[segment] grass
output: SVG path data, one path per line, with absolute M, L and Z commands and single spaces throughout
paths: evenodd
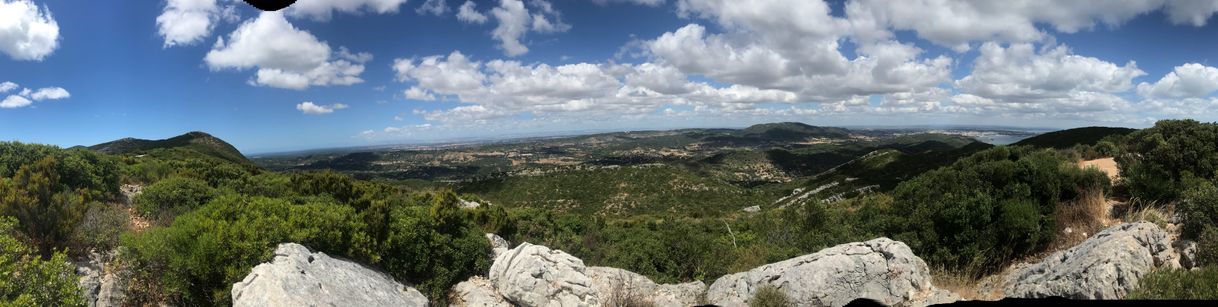
M 623 279 L 622 282 L 615 284 L 610 293 L 608 298 L 604 298 L 605 302 L 602 306 L 611 307 L 651 307 L 655 306 L 654 302 L 644 293 L 640 293 L 636 287 L 626 284 L 627 280 Z
M 1106 204 L 1107 200 L 1103 192 L 1099 190 L 1090 190 L 1084 192 L 1078 199 L 1060 204 L 1055 208 L 1055 226 L 1056 234 L 1053 241 L 1049 246 L 1049 252 L 1065 249 L 1077 245 L 1085 240 L 1090 236 L 1104 229 L 1109 222 L 1109 210 Z
M 1139 283 L 1139 288 L 1128 294 L 1127 299 L 1164 299 L 1213 300 L 1218 299 L 1218 266 L 1208 266 L 1197 270 L 1169 269 L 1162 269 L 1154 271 L 1142 278 Z
M 754 295 L 749 301 L 749 307 L 782 307 L 795 306 L 794 302 L 792 302 L 785 292 L 771 285 L 764 285 L 757 290 Z

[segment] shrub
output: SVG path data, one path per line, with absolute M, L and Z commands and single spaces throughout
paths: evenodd
M 788 297 L 785 292 L 771 285 L 764 285 L 758 289 L 750 300 L 748 305 L 751 307 L 783 307 L 796 306 Z
M 1218 226 L 1208 226 L 1199 234 L 1197 241 L 1197 252 L 1196 256 L 1198 264 L 1205 265 L 1218 266 Z
M 1082 170 L 1071 164 L 1069 158 L 1051 150 L 1039 150 L 1028 147 L 996 147 L 960 160 L 950 166 L 927 172 L 899 184 L 893 192 L 894 199 L 891 207 L 880 212 L 864 212 L 871 215 L 880 214 L 889 216 L 881 218 L 886 233 L 910 245 L 913 250 L 933 265 L 958 268 L 979 268 L 981 273 L 987 273 L 1020 256 L 1043 249 L 1055 237 L 1055 216 L 1058 204 L 1084 197 L 1083 191 L 1105 191 L 1110 183 L 1105 175 L 1093 169 Z
M 1129 135 L 1121 154 L 1117 158 L 1122 175 L 1134 196 L 1154 200 L 1176 200 L 1185 189 L 1182 182 L 1186 177 L 1193 176 L 1207 180 L 1214 180 L 1218 173 L 1218 124 L 1202 123 L 1192 120 L 1164 120 L 1156 123 L 1154 127 L 1137 131 Z
M 0 214 L 16 217 L 22 232 L 30 238 L 44 259 L 50 258 L 54 249 L 63 247 L 86 209 L 85 204 L 86 190 L 72 191 L 60 183 L 59 161 L 52 157 L 46 157 L 30 165 L 22 166 L 11 179 L 0 179 Z
M 376 251 L 384 267 L 398 279 L 411 282 L 427 296 L 441 302 L 451 286 L 489 268 L 490 263 L 486 256 L 490 251 L 489 243 L 463 215 L 457 204 L 455 195 L 449 191 L 431 199 L 429 206 L 399 206 L 391 208 L 387 236 Z
M 293 204 L 285 200 L 233 195 L 222 195 L 195 211 L 178 216 L 169 227 L 151 229 L 137 236 L 125 238 L 124 245 L 130 247 L 140 276 L 136 279 L 153 285 L 134 287 L 138 289 L 156 289 L 159 293 L 132 293 L 135 303 L 159 303 L 140 301 L 164 297 L 168 303 L 182 305 L 226 305 L 231 303 L 229 288 L 232 283 L 239 281 L 256 265 L 269 259 L 276 244 L 295 241 L 312 249 L 336 255 L 362 254 L 356 250 L 369 244 L 361 240 L 362 226 L 350 207 L 323 203 Z
M 155 220 L 162 224 L 169 224 L 177 216 L 200 207 L 208 202 L 217 195 L 217 191 L 209 186 L 207 182 L 197 179 L 182 177 L 171 177 L 148 186 L 135 199 L 136 208 L 141 215 Z
M 74 268 L 68 264 L 66 256 L 62 253 L 55 253 L 47 260 L 42 259 L 24 244 L 15 238 L 14 228 L 17 223 L 13 218 L 0 218 L 0 306 L 84 306 L 85 303 L 77 287 L 77 278 Z
M 120 243 L 120 236 L 128 230 L 131 216 L 129 212 L 122 207 L 110 204 L 90 203 L 81 221 L 72 234 L 72 242 L 70 251 L 75 255 L 84 255 L 93 250 L 105 252 L 115 249 Z
M 1211 265 L 1197 270 L 1169 269 L 1161 269 L 1150 273 L 1140 279 L 1138 288 L 1130 292 L 1126 299 L 1179 300 L 1183 299 L 1192 300 L 1213 300 L 1218 299 L 1218 266 Z
M 1183 194 L 1183 201 L 1177 204 L 1177 210 L 1183 218 L 1182 233 L 1185 237 L 1193 238 L 1200 234 L 1207 226 L 1218 225 L 1218 189 L 1213 182 L 1206 180 L 1189 178 L 1185 180 L 1190 187 Z

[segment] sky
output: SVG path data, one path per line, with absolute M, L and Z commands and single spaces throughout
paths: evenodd
M 984 125 L 1066 128 L 1092 125 L 1146 127 L 1161 119 L 1190 118 L 1208 122 L 1218 119 L 1218 52 L 1218 26 L 1210 19 L 1218 9 L 1218 0 L 1027 1 L 867 0 L 830 1 L 808 0 L 302 0 L 279 12 L 262 12 L 236 0 L 100 1 L 48 0 L 0 0 L 0 140 L 72 146 L 89 145 L 126 137 L 162 139 L 190 131 L 207 131 L 249 154 L 321 148 L 397 144 L 595 131 L 745 126 L 764 122 L 795 121 L 824 126 Z

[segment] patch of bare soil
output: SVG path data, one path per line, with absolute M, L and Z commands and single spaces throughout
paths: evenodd
M 1110 179 L 1115 182 L 1120 179 L 1118 168 L 1114 158 L 1103 158 L 1099 159 L 1080 161 L 1077 165 L 1082 168 L 1094 167 L 1108 175 Z

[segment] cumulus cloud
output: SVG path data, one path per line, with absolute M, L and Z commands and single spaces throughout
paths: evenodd
M 18 95 L 9 95 L 2 101 L 0 101 L 0 108 L 7 108 L 5 109 L 14 108 L 19 108 L 28 106 L 32 104 L 32 101 L 28 99 Z
M 468 0 L 460 6 L 458 10 L 457 16 L 458 20 L 467 23 L 478 24 L 482 24 L 488 21 L 488 19 L 484 14 L 480 13 L 476 10 L 476 4 L 473 2 Z
M 48 87 L 39 89 L 29 94 L 29 98 L 30 98 L 36 101 L 65 99 L 70 97 L 70 93 L 63 88 L 59 87 Z
M 1137 88 L 1139 95 L 1148 98 L 1164 98 L 1168 99 L 1199 98 L 1206 97 L 1218 90 L 1218 68 L 1211 67 L 1196 63 L 1189 63 L 1177 67 L 1153 84 L 1142 82 Z
M 851 26 L 859 38 L 866 40 L 892 37 L 891 30 L 908 30 L 929 41 L 961 51 L 969 50 L 969 43 L 978 41 L 1023 42 L 1040 41 L 1048 34 L 1036 25 L 1045 24 L 1060 32 L 1069 33 L 1093 29 L 1100 25 L 1113 27 L 1118 26 L 1137 16 L 1162 9 L 1166 10 L 1171 20 L 1179 24 L 1185 23 L 1201 26 L 1216 9 L 1213 1 L 1192 1 L 1138 0 L 1106 2 L 1100 5 L 1091 2 L 1042 0 L 1020 1 L 955 1 L 933 0 L 892 1 L 880 0 L 851 0 L 846 5 L 846 12 Z
M 235 7 L 231 5 L 220 6 L 217 0 L 167 0 L 166 4 L 161 13 L 156 19 L 159 34 L 164 40 L 164 47 L 191 45 L 203 41 L 211 32 L 219 21 L 223 19 L 232 21 L 236 19 Z
M 401 5 L 407 2 L 407 0 L 298 0 L 291 6 L 283 10 L 290 16 L 307 17 L 319 21 L 328 21 L 332 16 L 333 12 L 354 13 L 368 12 L 381 14 L 396 13 Z
M 551 4 L 544 0 L 535 0 L 528 2 L 534 11 L 532 13 L 521 0 L 501 0 L 499 6 L 492 9 L 490 13 L 498 23 L 497 27 L 492 31 L 492 37 L 500 42 L 500 47 L 509 56 L 518 56 L 526 53 L 530 50 L 520 40 L 530 31 L 543 33 L 564 32 L 569 30 L 571 26 L 563 22 L 558 11 L 554 10 Z
M 364 70 L 363 62 L 371 59 L 371 55 L 366 53 L 353 54 L 342 47 L 336 54 L 327 43 L 319 40 L 308 32 L 295 28 L 279 12 L 264 12 L 257 18 L 243 23 L 226 39 L 220 38 L 206 56 L 204 61 L 212 70 L 235 69 L 240 70 L 257 68 L 257 73 L 250 83 L 256 85 L 292 89 L 304 89 L 310 86 L 343 85 L 350 85 L 364 82 L 359 76 Z
M 296 109 L 306 114 L 313 115 L 320 115 L 332 113 L 336 110 L 348 108 L 348 106 L 340 103 L 336 104 L 326 105 L 318 105 L 311 102 L 306 101 L 296 105 Z
M 29 106 L 36 101 L 65 99 L 70 97 L 70 93 L 66 89 L 59 87 L 47 87 L 34 90 L 28 88 L 24 88 L 16 93 L 8 96 L 0 103 L 0 108 L 19 108 Z M 6 81 L 0 84 L 0 93 L 6 93 L 14 90 L 20 86 L 10 81 Z
M 640 5 L 651 6 L 653 7 L 663 5 L 667 0 L 592 0 L 595 4 L 604 5 L 614 3 L 627 3 Z
M 442 15 L 448 11 L 448 7 L 445 0 L 427 0 L 416 9 L 416 13 L 421 14 L 430 14 L 438 16 Z
M 34 3 L 28 0 L 0 0 L 0 50 L 14 60 L 27 60 L 40 61 L 49 55 L 58 47 L 59 37 L 59 27 L 48 8 L 40 8 Z
M 15 83 L 9 81 L 5 81 L 5 82 L 0 83 L 0 93 L 6 93 L 15 89 L 19 87 L 19 85 Z

